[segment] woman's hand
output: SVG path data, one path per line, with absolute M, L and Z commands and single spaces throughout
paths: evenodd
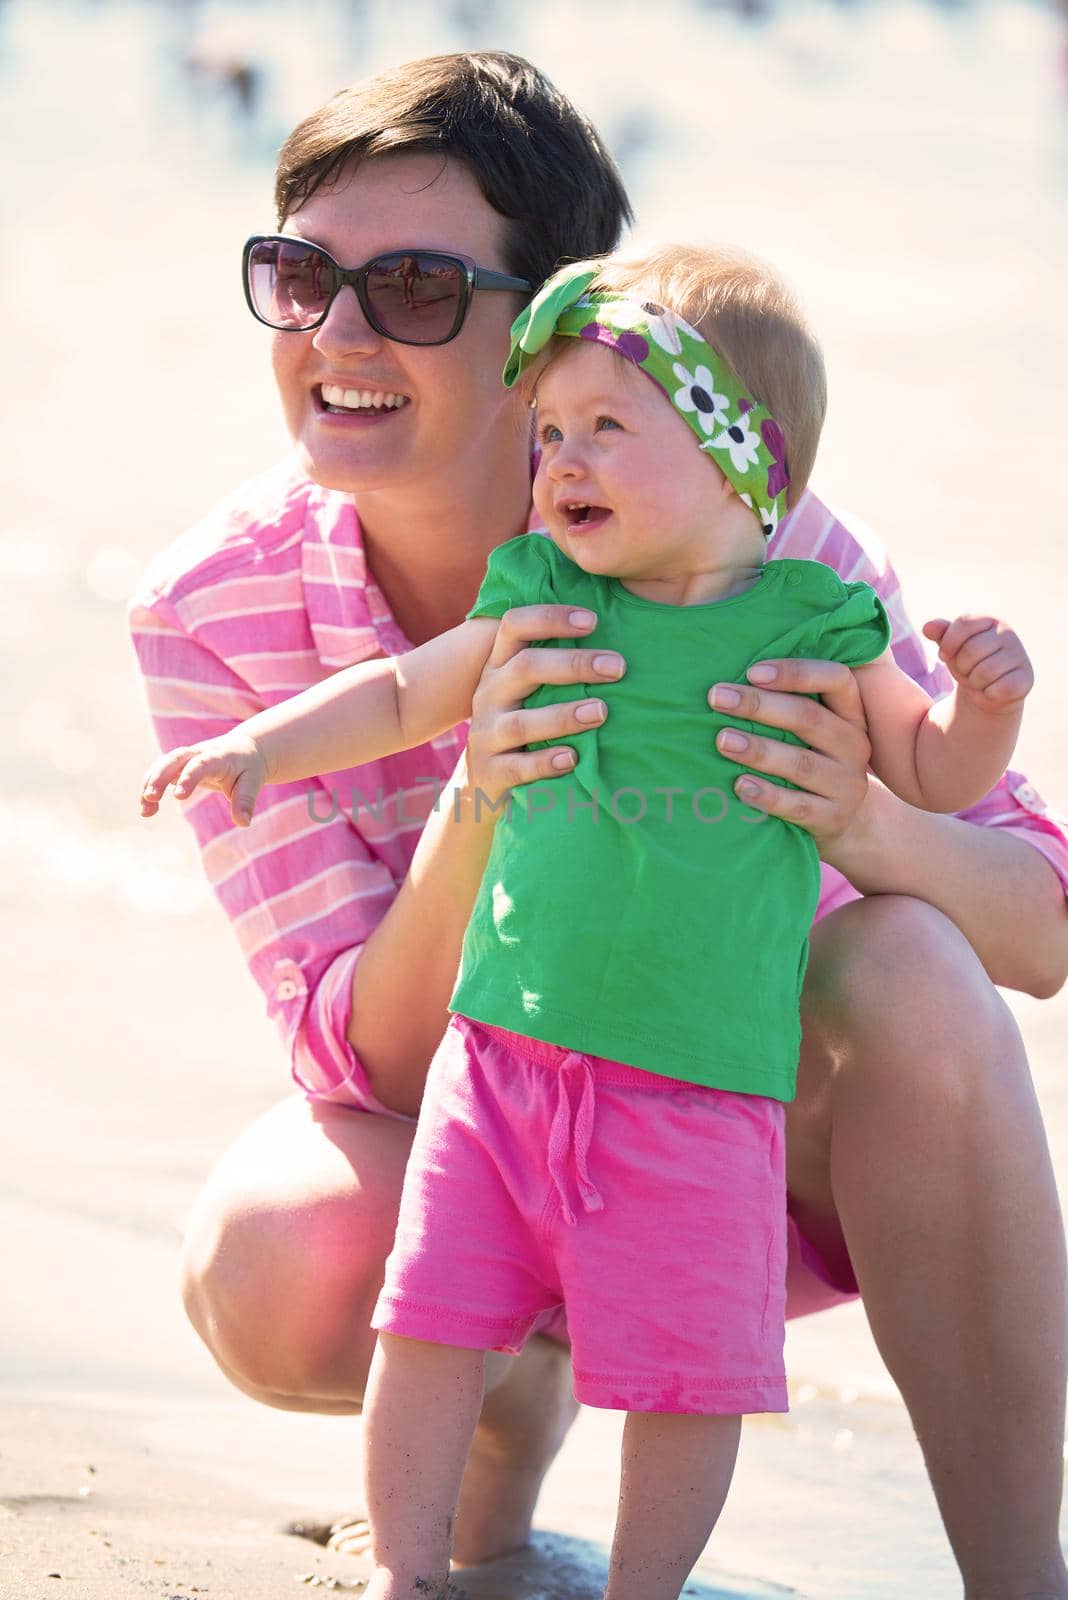
M 787 657 L 756 663 L 748 671 L 751 687 L 717 683 L 709 692 L 709 705 L 726 714 L 792 732 L 804 742 L 801 746 L 725 728 L 717 734 L 717 749 L 730 760 L 785 779 L 798 786 L 792 790 L 742 774 L 733 787 L 746 805 L 800 825 L 812 834 L 823 858 L 827 860 L 860 811 L 868 792 L 867 766 L 871 751 L 859 688 L 851 671 L 841 663 Z M 803 697 L 807 694 L 820 694 L 823 705 Z
M 502 616 L 494 645 L 473 698 L 466 764 L 469 791 L 495 805 L 512 787 L 558 776 L 575 765 L 576 753 L 567 745 L 527 752 L 525 745 L 536 741 L 565 739 L 604 721 L 608 711 L 604 701 L 589 699 L 526 709 L 522 702 L 542 684 L 568 684 L 618 680 L 625 670 L 625 660 L 614 651 L 534 647 L 532 641 L 572 637 L 579 639 L 595 625 L 597 616 L 564 605 L 515 607 Z
M 141 788 L 141 815 L 149 818 L 158 811 L 159 800 L 172 783 L 177 798 L 186 798 L 199 786 L 216 790 L 230 798 L 232 819 L 239 826 L 249 826 L 257 796 L 267 780 L 267 765 L 255 739 L 237 728 L 215 739 L 176 748 L 162 755 L 146 772 Z

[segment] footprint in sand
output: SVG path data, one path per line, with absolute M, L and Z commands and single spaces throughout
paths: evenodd
M 463 1589 L 450 1585 L 448 1600 L 603 1600 L 609 1550 L 598 1542 L 536 1530 L 529 1544 L 520 1550 L 486 1563 L 454 1569 L 462 1579 Z M 286 1531 L 310 1538 L 335 1553 L 363 1560 L 369 1571 L 370 1529 L 366 1518 L 355 1514 L 328 1525 L 292 1524 Z M 724 1577 L 714 1584 L 693 1576 L 683 1589 L 684 1600 L 781 1600 L 797 1591 L 785 1587 Z

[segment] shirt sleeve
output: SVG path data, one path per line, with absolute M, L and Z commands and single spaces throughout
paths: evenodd
M 863 581 L 854 581 L 844 585 L 844 595 L 840 602 L 821 616 L 810 637 L 811 658 L 833 660 L 854 668 L 873 661 L 885 651 L 891 640 L 891 624 L 884 605 L 873 588 Z
M 539 533 L 525 533 L 505 542 L 491 551 L 485 575 L 474 605 L 466 618 L 488 617 L 499 618 L 512 607 L 553 601 L 555 596 L 552 590 L 548 558 L 550 541 L 546 535 Z
M 952 690 L 953 680 L 941 661 L 928 662 L 922 636 L 916 632 L 906 609 L 899 579 L 877 535 L 865 524 L 851 517 L 847 525 L 809 490 L 774 535 L 773 559 L 782 556 L 818 560 L 831 567 L 843 580 L 869 583 L 882 600 L 892 625 L 892 648 L 896 663 L 937 700 Z M 1022 839 L 1049 862 L 1068 894 L 1068 819 L 1052 810 L 1025 774 L 1009 769 L 985 797 L 956 815 L 978 826 L 996 827 Z M 822 867 L 823 885 L 817 917 L 860 895 L 844 877 L 826 864 Z
M 375 858 L 342 811 L 324 819 L 312 815 L 304 782 L 271 786 L 264 791 L 248 828 L 234 825 L 226 797 L 208 790 L 177 802 L 193 830 L 206 877 L 233 928 L 249 972 L 261 990 L 284 1045 L 294 1081 L 309 1095 L 414 1122 L 379 1101 L 346 1034 L 351 1022 L 353 973 L 366 941 L 392 902 L 397 889 L 388 868 Z M 157 595 L 131 600 L 126 614 L 160 751 L 220 735 L 263 707 L 263 702 L 220 656 L 186 630 L 167 597 Z
M 776 637 L 763 640 L 755 660 L 777 657 L 835 660 L 853 668 L 872 661 L 884 652 L 891 640 L 891 623 L 886 610 L 875 590 L 863 581 L 842 582 L 820 563 L 794 563 L 787 570 L 785 596 L 797 595 L 795 605 L 787 600 L 783 629 Z

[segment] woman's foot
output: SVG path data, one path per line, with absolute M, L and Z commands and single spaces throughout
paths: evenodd
M 570 1348 L 536 1333 L 510 1361 L 505 1378 L 486 1395 L 462 1483 L 454 1538 L 453 1565 L 461 1567 L 489 1561 L 527 1545 L 541 1484 L 581 1407 L 574 1397 Z
M 493 1560 L 527 1544 L 541 1483 L 580 1408 L 573 1395 L 569 1348 L 537 1333 L 510 1362 L 505 1378 L 486 1395 L 462 1483 L 454 1539 L 453 1567 L 463 1567 Z M 356 1517 L 334 1524 L 328 1548 L 355 1555 L 369 1555 L 372 1537 L 366 1517 Z

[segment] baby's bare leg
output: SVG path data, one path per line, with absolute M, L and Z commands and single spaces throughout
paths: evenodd
M 372 1358 L 364 1404 L 364 1478 L 375 1571 L 365 1592 L 365 1600 L 442 1600 L 448 1594 L 454 1523 L 464 1469 L 483 1398 L 485 1359 L 484 1351 L 434 1344 L 382 1332 Z
M 620 1501 L 604 1600 L 676 1600 L 719 1516 L 731 1481 L 739 1445 L 741 1417 L 634 1412 L 628 1414 L 623 1435 Z

